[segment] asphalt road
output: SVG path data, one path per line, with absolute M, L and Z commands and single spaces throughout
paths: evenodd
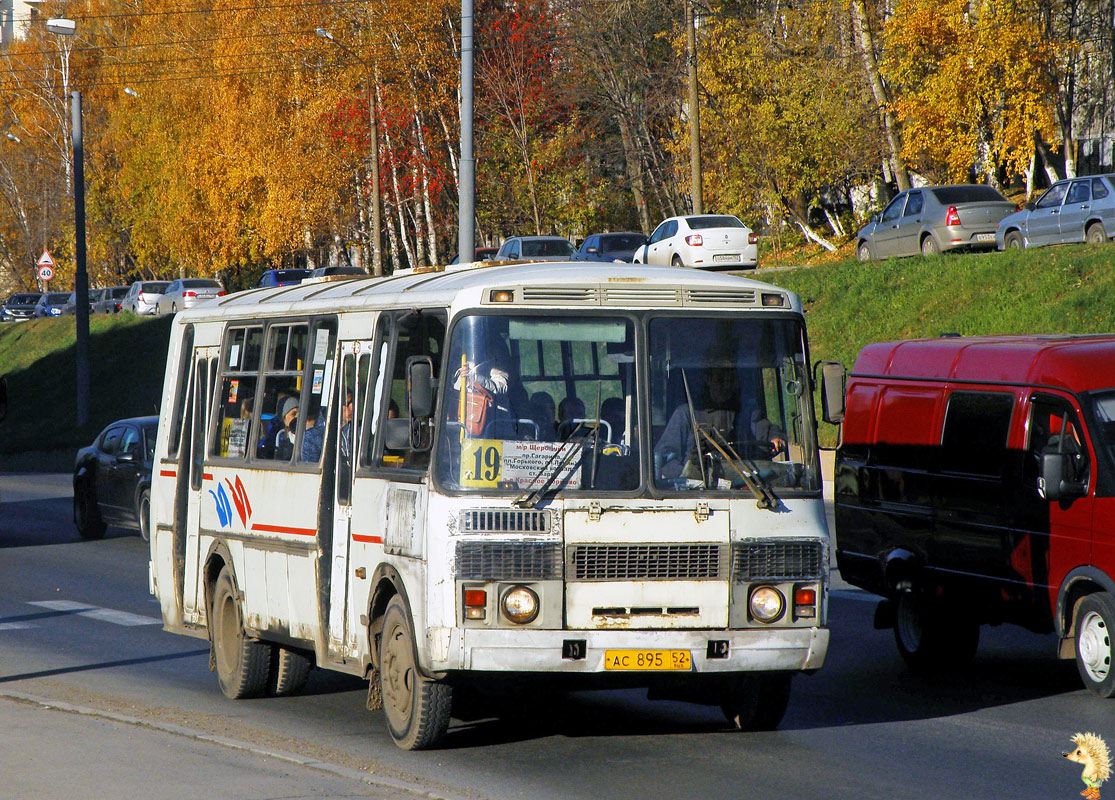
M 19 745 L 0 750 L 0 767 L 27 766 L 16 754 L 66 735 L 66 726 L 79 723 L 25 704 L 14 712 L 4 693 L 35 696 L 116 715 L 95 719 L 97 740 L 125 734 L 135 756 L 119 762 L 120 796 L 133 796 L 130 780 L 180 781 L 182 771 L 197 772 L 195 788 L 176 796 L 252 797 L 341 797 L 349 780 L 353 796 L 422 796 L 580 800 L 791 797 L 798 798 L 1074 798 L 1081 791 L 1080 768 L 1060 757 L 1076 731 L 1094 731 L 1115 745 L 1115 705 L 1082 691 L 1073 664 L 1053 658 L 1053 639 L 1006 627 L 984 630 L 978 658 L 968 669 L 924 680 L 905 672 L 889 632 L 872 630 L 872 599 L 858 592 L 838 589 L 831 600 L 832 643 L 826 666 L 815 675 L 797 677 L 789 711 L 778 732 L 745 734 L 729 731 L 717 709 L 649 700 L 638 691 L 509 696 L 496 716 L 454 723 L 441 750 L 406 754 L 391 744 L 380 713 L 365 711 L 363 682 L 318 670 L 298 697 L 235 701 L 224 699 L 209 668 L 206 642 L 164 633 L 148 588 L 147 551 L 135 533 L 112 529 L 103 541 L 82 542 L 72 528 L 69 475 L 4 475 L 0 479 L 0 722 Z M 312 794 L 301 788 L 313 770 L 295 770 L 276 759 L 227 749 L 215 737 L 333 765 Z M 234 758 L 239 782 L 217 792 L 202 778 Z M 0 785 L 0 797 L 51 797 L 30 789 L 13 794 Z M 168 753 L 175 758 L 145 759 L 142 752 Z M 361 775 L 387 782 L 369 790 Z M 116 725 L 119 717 L 153 726 Z M 66 745 L 80 748 L 82 737 L 74 733 Z M 4 724 L 18 710 L 22 724 Z

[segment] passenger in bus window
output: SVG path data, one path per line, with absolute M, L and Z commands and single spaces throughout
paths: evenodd
M 299 409 L 297 402 L 294 398 L 287 398 L 283 404 L 281 417 L 283 421 L 283 426 L 276 434 L 274 446 L 274 459 L 281 461 L 288 461 L 292 458 L 296 436 L 296 428 Z
M 552 397 L 546 391 L 539 391 L 531 395 L 529 416 L 538 427 L 538 438 L 542 441 L 552 441 L 556 436 L 556 406 Z
M 558 438 L 563 440 L 569 437 L 577 427 L 576 420 L 585 418 L 586 411 L 584 402 L 576 397 L 568 396 L 562 400 L 558 407 Z
M 316 463 L 320 460 L 324 442 L 325 420 L 325 415 L 322 411 L 315 416 L 308 418 L 303 435 L 300 457 L 300 461 Z
M 610 442 L 617 443 L 621 441 L 625 432 L 625 412 L 623 399 L 618 397 L 612 397 L 604 400 L 601 405 L 601 417 L 610 429 Z

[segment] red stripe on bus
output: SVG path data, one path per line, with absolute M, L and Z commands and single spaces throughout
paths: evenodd
M 204 480 L 209 481 L 213 480 L 213 475 L 210 473 L 203 473 L 203 478 Z
M 317 532 L 316 529 L 299 528 L 293 527 L 259 524 L 252 524 L 252 530 L 256 531 L 276 533 L 284 533 L 305 536 L 315 536 Z
M 172 470 L 160 470 L 159 474 L 161 478 L 162 477 L 176 477 L 177 475 L 176 471 Z
M 376 536 L 352 534 L 353 540 L 357 542 L 379 544 L 383 543 L 382 537 Z

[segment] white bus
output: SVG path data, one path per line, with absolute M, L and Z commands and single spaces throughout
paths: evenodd
M 369 708 L 382 700 L 387 726 L 398 745 L 411 750 L 435 745 L 448 728 L 453 690 L 542 675 L 571 687 L 645 686 L 661 697 L 718 705 L 737 728 L 774 728 L 784 715 L 794 673 L 819 669 L 827 652 L 828 545 L 804 317 L 796 295 L 756 281 L 672 267 L 506 263 L 456 267 L 239 292 L 176 315 L 170 342 L 152 487 L 151 585 L 168 631 L 209 639 L 220 688 L 230 698 L 297 692 L 314 666 L 369 678 Z

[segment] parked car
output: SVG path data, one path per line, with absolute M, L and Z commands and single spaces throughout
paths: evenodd
M 88 298 L 90 313 L 94 313 L 94 305 L 103 298 L 105 290 L 100 288 L 90 288 L 88 291 Z
M 573 257 L 573 261 L 616 262 L 631 262 L 636 250 L 646 243 L 647 239 L 642 233 L 624 232 L 596 234 L 587 237 Z
M 102 538 L 108 524 L 137 529 L 145 542 L 150 538 L 150 483 L 158 420 L 157 415 L 121 420 L 110 424 L 99 434 L 91 445 L 77 452 L 73 481 L 74 496 L 73 509 L 74 522 L 80 535 L 86 539 Z
M 221 282 L 215 279 L 193 278 L 175 280 L 169 283 L 164 293 L 157 301 L 157 315 L 173 314 L 191 307 L 202 301 L 225 295 L 225 291 Z
M 169 282 L 161 281 L 136 281 L 129 287 L 127 292 L 121 301 L 121 310 L 143 315 L 153 315 L 157 313 L 157 303 L 169 285 Z
M 313 270 L 307 269 L 276 269 L 264 271 L 262 277 L 256 288 L 265 288 L 299 284 L 303 279 L 311 276 Z
M 112 286 L 99 291 L 102 292 L 101 296 L 92 306 L 92 313 L 99 314 L 110 314 L 119 313 L 122 308 L 122 303 L 129 290 L 129 286 Z
M 1112 667 L 1115 615 L 1115 502 L 1110 489 L 1115 478 L 1115 384 L 1110 367 L 1115 359 L 1115 335 L 1082 336 L 1022 336 L 948 337 L 868 345 L 861 351 L 847 385 L 841 445 L 836 454 L 834 503 L 838 566 L 843 580 L 886 598 L 875 613 L 876 627 L 893 627 L 898 650 L 912 669 L 963 676 L 965 660 L 975 655 L 981 625 L 1009 622 L 1039 633 L 1054 633 L 1057 655 L 1075 659 L 1085 687 L 1104 697 L 1115 695 L 1115 671 Z
M 77 295 L 76 291 L 67 293 L 66 300 L 62 305 L 60 311 L 60 316 L 72 316 L 76 315 Z
M 499 250 L 499 247 L 476 247 L 474 253 L 474 262 L 480 262 L 494 259 Z M 459 254 L 458 252 L 448 264 L 455 265 L 459 263 Z
M 736 217 L 729 215 L 692 215 L 668 218 L 660 224 L 642 246 L 636 249 L 633 258 L 634 263 L 683 266 L 710 269 L 729 269 L 752 268 L 757 266 L 757 235 Z
M 34 314 L 35 318 L 52 317 L 58 317 L 63 315 L 63 309 L 71 297 L 71 292 L 49 292 L 42 295 L 35 307 Z
M 506 239 L 501 245 L 493 260 L 514 260 L 559 261 L 570 260 L 575 253 L 575 249 L 569 241 L 563 237 L 557 236 L 517 236 Z
M 34 317 L 35 308 L 43 293 L 16 293 L 9 296 L 6 302 L 0 306 L 0 321 L 4 322 L 29 320 Z
M 991 187 L 980 185 L 947 185 L 921 187 L 900 192 L 880 213 L 875 215 L 857 234 L 856 252 L 860 261 L 921 254 L 927 257 L 958 248 L 994 248 L 996 239 L 996 227 L 1002 219 L 1017 210 L 1017 206 Z
M 1018 249 L 1052 244 L 1085 242 L 1099 244 L 1115 239 L 1115 174 L 1104 175 L 1057 181 L 1035 202 L 1001 220 L 996 232 L 997 249 Z
M 310 276 L 314 278 L 340 275 L 345 276 L 368 276 L 367 271 L 361 268 L 352 266 L 340 266 L 333 266 L 319 267 L 314 269 Z

